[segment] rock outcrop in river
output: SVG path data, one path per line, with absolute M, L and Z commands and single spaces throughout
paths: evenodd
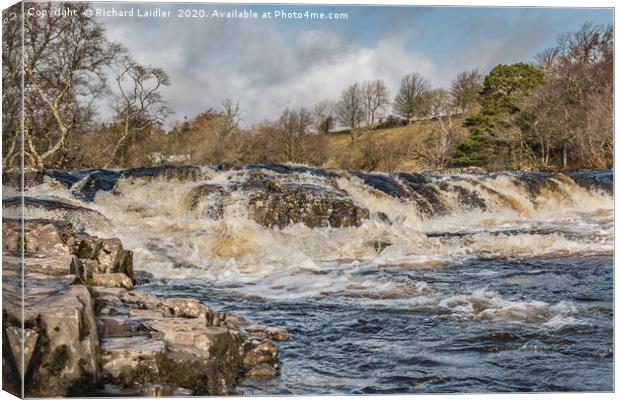
M 129 187 L 121 187 L 126 183 L 144 186 L 160 182 L 194 184 L 183 199 L 184 210 L 194 213 L 198 218 L 223 219 L 227 207 L 236 202 L 246 210 L 246 217 L 268 228 L 279 228 L 300 223 L 310 228 L 332 227 L 336 228 L 359 227 L 365 220 L 374 219 L 388 223 L 393 219 L 389 216 L 391 208 L 368 204 L 365 200 L 373 197 L 391 199 L 412 207 L 421 219 L 425 219 L 474 210 L 487 211 L 510 209 L 522 214 L 531 214 L 552 201 L 562 206 L 566 201 L 574 202 L 578 192 L 611 195 L 613 191 L 613 171 L 586 171 L 567 173 L 523 172 L 503 172 L 482 174 L 460 173 L 441 174 L 427 173 L 388 173 L 327 170 L 301 165 L 261 164 L 219 165 L 211 167 L 185 166 L 148 167 L 118 170 L 104 169 L 30 171 L 25 173 L 25 187 L 36 186 L 46 182 L 71 193 L 72 201 L 91 204 L 102 191 L 122 196 Z M 25 207 L 55 209 L 56 214 L 63 212 L 76 225 L 83 225 L 84 220 L 100 219 L 99 224 L 105 224 L 105 218 L 77 204 L 57 205 L 54 200 L 26 197 Z M 17 188 L 22 183 L 19 174 L 10 172 L 2 175 L 6 186 Z M 3 199 L 4 206 L 14 206 L 20 198 Z M 155 190 L 147 195 L 161 196 Z M 173 209 L 178 204 L 169 204 Z
M 3 219 L 3 388 L 17 395 L 21 394 L 21 377 L 24 376 L 25 397 L 51 397 L 73 395 L 214 395 L 231 393 L 237 383 L 245 377 L 270 378 L 276 376 L 279 368 L 278 351 L 273 341 L 288 340 L 288 333 L 283 328 L 266 326 L 236 315 L 219 312 L 192 298 L 161 298 L 134 288 L 133 253 L 125 249 L 119 239 L 101 239 L 75 231 L 70 224 L 51 220 L 26 220 L 23 235 L 19 219 Z M 20 261 L 22 245 L 25 252 L 22 272 Z
M 224 185 L 210 184 L 205 184 L 194 187 L 189 193 L 186 200 L 189 209 L 194 210 L 202 203 L 209 203 L 203 211 L 204 216 L 216 219 L 223 217 L 224 202 L 231 193 L 241 193 L 243 197 L 248 199 L 248 214 L 251 219 L 266 227 L 274 227 L 283 228 L 290 224 L 302 223 L 310 228 L 331 226 L 336 228 L 357 226 L 361 225 L 362 221 L 369 218 L 369 211 L 353 202 L 345 191 L 334 188 L 305 183 L 281 182 L 269 177 L 260 171 L 256 170 L 251 172 L 247 181 L 241 183 Z

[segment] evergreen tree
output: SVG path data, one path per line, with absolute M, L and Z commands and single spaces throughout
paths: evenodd
M 470 129 L 471 135 L 458 145 L 454 161 L 454 166 L 485 166 L 494 158 L 506 158 L 510 153 L 511 143 L 506 133 L 514 129 L 518 124 L 520 109 L 518 105 L 521 99 L 529 94 L 531 90 L 544 82 L 544 74 L 542 70 L 534 66 L 522 63 L 507 65 L 499 64 L 485 77 L 483 89 L 477 99 L 482 108 L 479 112 L 465 121 L 465 126 Z

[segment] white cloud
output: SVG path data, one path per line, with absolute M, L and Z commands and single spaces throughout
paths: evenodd
M 279 31 L 272 25 L 251 23 L 207 25 L 191 24 L 184 25 L 174 24 L 149 25 L 114 23 L 107 22 L 109 37 L 125 46 L 139 62 L 163 67 L 171 76 L 172 85 L 162 91 L 176 113 L 170 120 L 180 120 L 185 116 L 190 117 L 211 107 L 218 107 L 225 98 L 238 99 L 244 110 L 243 123 L 247 125 L 269 119 L 276 119 L 284 108 L 310 107 L 324 99 L 337 99 L 342 91 L 353 82 L 369 79 L 385 79 L 392 96 L 396 91 L 399 80 L 407 73 L 417 71 L 433 79 L 440 79 L 433 74 L 438 70 L 428 56 L 405 51 L 405 42 L 401 36 L 387 37 L 373 46 L 359 46 L 346 41 L 336 33 L 324 30 Z
M 351 83 L 368 79 L 384 79 L 392 97 L 396 94 L 400 79 L 408 73 L 418 72 L 427 77 L 434 86 L 446 86 L 459 71 L 476 67 L 485 70 L 500 62 L 508 62 L 524 55 L 531 47 L 538 32 L 525 24 L 514 32 L 515 41 L 507 44 L 505 39 L 484 38 L 471 48 L 464 48 L 447 61 L 440 64 L 428 54 L 412 52 L 408 46 L 417 33 L 408 28 L 386 32 L 384 39 L 372 44 L 353 43 L 332 30 L 278 29 L 274 23 L 250 21 L 188 21 L 183 24 L 173 21 L 149 22 L 118 20 L 105 20 L 109 36 L 124 45 L 139 62 L 162 67 L 171 75 L 172 86 L 164 89 L 163 93 L 175 111 L 169 122 L 193 116 L 212 107 L 218 108 L 224 98 L 239 100 L 244 111 L 243 124 L 248 125 L 268 119 L 276 119 L 284 108 L 310 107 L 324 99 L 337 99 L 342 91 Z

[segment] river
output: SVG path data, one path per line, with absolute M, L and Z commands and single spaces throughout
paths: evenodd
M 237 390 L 246 394 L 355 394 L 447 392 L 613 391 L 613 171 L 597 171 L 568 174 L 523 173 L 471 174 L 391 174 L 336 171 L 266 164 L 231 168 L 212 168 L 117 170 L 52 171 L 27 189 L 27 218 L 65 218 L 94 235 L 119 237 L 135 254 L 135 269 L 151 273 L 153 278 L 141 288 L 165 296 L 193 296 L 209 304 L 289 329 L 291 341 L 281 344 L 281 377 L 270 381 L 245 381 Z M 301 222 L 279 227 L 257 223 L 250 215 L 248 201 L 256 187 L 257 174 L 281 187 L 295 187 L 347 201 L 368 212 L 360 223 L 349 226 L 309 226 Z M 39 206 L 43 202 L 63 201 L 78 207 L 75 211 Z M 202 185 L 219 188 L 196 194 L 195 187 Z

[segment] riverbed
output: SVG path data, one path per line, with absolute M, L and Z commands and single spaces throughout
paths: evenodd
M 159 173 L 157 169 L 56 171 L 29 186 L 26 218 L 64 218 L 93 235 L 119 237 L 135 254 L 135 269 L 150 274 L 149 282 L 139 287 L 162 296 L 193 296 L 213 306 L 287 328 L 292 338 L 280 346 L 281 374 L 276 380 L 242 382 L 237 391 L 246 394 L 353 394 L 562 391 L 613 391 L 613 221 L 612 170 L 567 174 L 519 173 L 481 174 L 389 174 L 322 170 L 303 166 L 255 165 L 225 170 L 219 167 L 195 167 Z M 257 192 L 261 190 L 260 206 L 278 196 L 280 208 L 288 193 L 312 193 L 329 223 L 296 214 L 292 206 L 276 219 L 281 226 L 274 226 L 252 214 Z M 331 217 L 333 203 L 356 218 Z M 75 208 L 49 207 L 52 201 L 63 201 Z

